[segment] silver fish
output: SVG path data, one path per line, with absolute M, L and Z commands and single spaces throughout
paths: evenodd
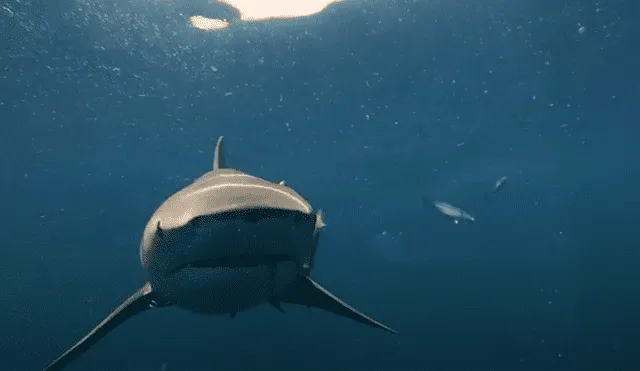
M 433 204 L 440 212 L 454 219 L 454 223 L 458 223 L 460 220 L 464 220 L 475 221 L 474 217 L 465 211 L 459 208 L 447 203 L 439 201 L 435 201 Z

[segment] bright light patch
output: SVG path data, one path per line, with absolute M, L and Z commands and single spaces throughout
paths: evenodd
M 344 0 L 272 0 L 268 1 L 262 0 L 218 0 L 218 2 L 228 5 L 236 9 L 240 12 L 241 20 L 247 22 L 252 22 L 278 18 L 295 18 L 309 16 L 319 13 L 332 3 L 337 3 Z
M 228 21 L 219 19 L 209 18 L 204 17 L 199 15 L 190 17 L 190 22 L 192 26 L 196 28 L 201 30 L 208 31 L 221 30 L 227 28 L 230 24 Z

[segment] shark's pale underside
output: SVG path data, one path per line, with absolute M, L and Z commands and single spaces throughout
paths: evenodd
M 315 211 L 303 197 L 284 182 L 274 183 L 225 166 L 223 148 L 223 137 L 219 137 L 215 150 L 213 168 L 191 184 L 168 198 L 154 213 L 147 224 L 143 234 L 140 249 L 141 262 L 148 280 L 140 289 L 128 298 L 83 338 L 50 364 L 44 371 L 60 370 L 80 356 L 112 330 L 133 316 L 150 308 L 174 306 L 193 312 L 209 315 L 231 315 L 267 303 L 282 311 L 281 302 L 319 308 L 373 327 L 396 333 L 392 329 L 358 311 L 335 296 L 311 278 L 320 231 L 325 225 L 320 211 Z

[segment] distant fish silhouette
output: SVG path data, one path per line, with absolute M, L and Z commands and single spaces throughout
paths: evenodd
M 496 193 L 502 189 L 505 185 L 507 181 L 508 177 L 506 175 L 501 177 L 494 183 L 494 184 L 492 188 L 484 191 L 483 194 L 483 199 L 488 202 L 492 202 Z
M 509 178 L 506 176 L 507 175 L 503 176 L 499 179 L 496 182 L 493 189 L 493 192 L 497 192 L 499 190 L 504 186 L 506 181 Z

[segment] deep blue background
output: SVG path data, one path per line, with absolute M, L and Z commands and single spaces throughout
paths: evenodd
M 313 277 L 352 304 L 400 331 L 395 337 L 319 311 L 288 307 L 286 316 L 266 306 L 228 318 L 201 317 L 173 309 L 150 311 L 118 328 L 68 370 L 160 370 L 164 362 L 167 370 L 640 370 L 640 284 L 639 219 L 640 151 L 637 146 L 640 93 L 639 5 L 637 1 L 491 0 L 472 5 L 461 1 L 353 1 L 336 5 L 320 15 L 295 21 L 239 25 L 219 33 L 201 33 L 187 26 L 189 14 L 234 18 L 234 11 L 202 1 L 187 5 L 184 1 L 100 0 L 1 0 L 0 5 L 0 257 L 0 370 L 38 370 L 77 340 L 144 281 L 138 255 L 139 237 L 149 216 L 162 200 L 210 168 L 214 139 L 225 134 L 229 165 L 274 181 L 284 179 L 326 212 L 327 227 L 319 249 Z M 476 216 L 476 222 L 456 225 L 421 202 L 422 198 L 452 202 Z M 494 182 L 504 174 L 510 177 L 502 192 L 489 194 Z

